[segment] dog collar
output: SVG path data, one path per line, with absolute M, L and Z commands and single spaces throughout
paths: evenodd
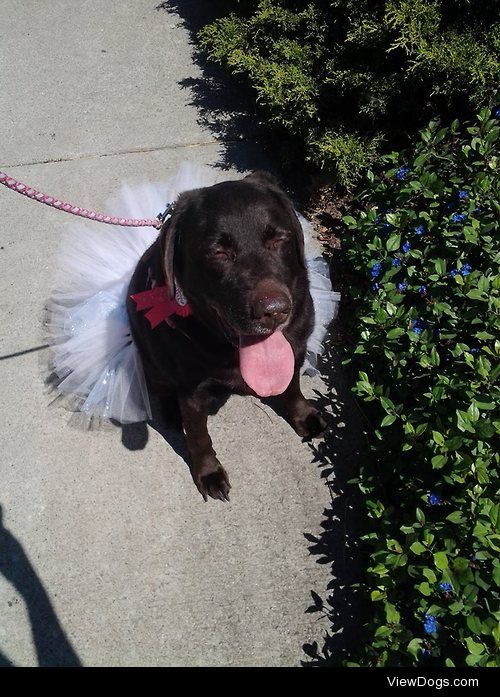
M 145 316 L 154 330 L 161 322 L 166 321 L 170 326 L 174 326 L 170 320 L 173 315 L 184 317 L 190 316 L 192 312 L 190 307 L 180 287 L 176 284 L 175 295 L 173 299 L 169 299 L 169 290 L 167 285 L 161 286 L 157 286 L 151 289 L 130 296 L 135 302 L 137 311 L 147 311 Z
M 187 317 L 191 315 L 192 311 L 182 290 L 176 279 L 174 279 L 174 299 L 169 298 L 168 279 L 165 277 L 166 284 L 161 286 L 156 285 L 156 280 L 152 280 L 152 286 L 150 289 L 130 296 L 135 302 L 137 311 L 143 311 L 147 310 L 145 316 L 154 330 L 161 322 L 166 321 L 170 326 L 175 327 L 170 318 L 175 315 L 182 317 Z M 156 216 L 163 224 L 171 217 L 174 203 L 168 203 L 164 211 Z M 148 278 L 151 279 L 151 267 L 148 272 Z

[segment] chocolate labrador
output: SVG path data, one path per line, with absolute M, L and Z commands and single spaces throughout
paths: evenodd
M 264 397 L 279 395 L 290 423 L 300 436 L 309 438 L 321 435 L 325 427 L 324 420 L 302 394 L 299 382 L 299 371 L 304 360 L 307 340 L 312 330 L 314 315 L 304 254 L 303 232 L 291 201 L 268 174 L 256 172 L 241 180 L 225 182 L 181 194 L 174 205 L 171 217 L 163 225 L 159 237 L 141 258 L 130 283 L 127 304 L 133 336 L 141 357 L 149 390 L 154 391 L 165 404 L 176 395 L 191 458 L 193 479 L 203 497 L 226 500 L 230 489 L 227 473 L 217 458 L 207 428 L 207 419 L 214 398 L 226 398 L 232 393 Z M 161 312 L 155 316 L 153 289 Z M 153 315 L 142 311 L 151 306 Z

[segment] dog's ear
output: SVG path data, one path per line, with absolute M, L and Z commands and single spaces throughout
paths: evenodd
M 162 226 L 160 232 L 160 243 L 163 259 L 163 266 L 170 300 L 174 298 L 175 292 L 175 283 L 174 260 L 175 249 L 178 237 L 178 217 L 174 214 L 171 218 L 165 221 Z
M 199 194 L 198 190 L 185 192 L 180 194 L 174 204 L 171 217 L 165 221 L 160 230 L 160 243 L 162 254 L 164 275 L 165 275 L 170 299 L 173 299 L 175 295 L 175 287 L 176 273 L 178 280 L 183 281 L 178 275 L 182 275 L 182 251 L 181 238 L 183 226 L 186 226 L 186 217 L 190 212 L 191 208 L 195 202 L 199 200 Z
M 254 182 L 271 186 L 274 188 L 280 189 L 280 185 L 275 177 L 267 172 L 261 170 L 257 170 L 252 173 L 246 176 L 245 180 L 255 181 Z

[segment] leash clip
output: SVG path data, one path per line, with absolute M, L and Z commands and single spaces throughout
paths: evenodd
M 159 213 L 156 218 L 163 224 L 170 216 L 171 218 L 171 212 L 173 207 L 173 203 L 168 203 L 164 211 Z

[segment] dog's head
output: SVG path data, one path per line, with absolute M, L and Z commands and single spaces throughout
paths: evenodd
M 172 217 L 164 227 L 163 240 L 165 270 L 173 293 L 173 281 L 175 276 L 190 303 L 206 321 L 219 321 L 232 334 L 238 337 L 264 337 L 272 334 L 275 330 L 285 328 L 294 310 L 295 287 L 306 275 L 302 229 L 291 202 L 274 180 L 267 174 L 257 172 L 239 181 L 229 181 L 182 194 L 176 203 Z

